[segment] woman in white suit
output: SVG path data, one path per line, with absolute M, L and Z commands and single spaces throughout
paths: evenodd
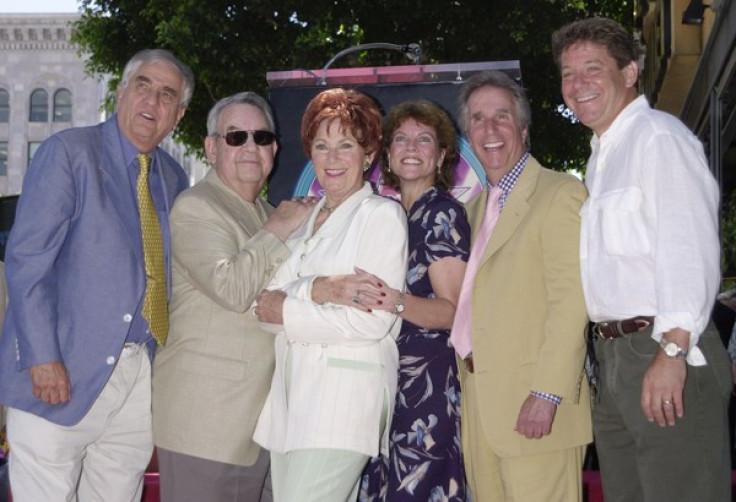
M 393 312 L 360 309 L 361 289 L 370 278 L 352 275 L 356 267 L 383 278 L 390 287 L 401 288 L 405 279 L 407 255 L 406 216 L 400 204 L 377 195 L 364 178 L 381 144 L 381 113 L 373 100 L 358 91 L 332 88 L 317 95 L 308 105 L 302 121 L 302 142 L 325 194 L 305 223 L 286 241 L 293 254 L 281 265 L 268 289 L 258 297 L 255 312 L 261 322 L 271 324 L 276 331 L 276 367 L 269 396 L 256 428 L 255 441 L 271 451 L 273 493 L 275 502 L 336 501 L 356 500 L 359 477 L 370 457 L 387 453 L 387 417 L 391 417 L 397 379 L 398 355 L 395 341 L 401 322 Z M 355 307 L 345 306 L 346 291 Z

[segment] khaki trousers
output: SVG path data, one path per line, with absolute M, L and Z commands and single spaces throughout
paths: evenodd
M 11 453 L 9 462 L 11 487 L 14 500 L 18 502 L 94 501 L 117 502 L 139 502 L 141 497 L 144 473 L 153 452 L 151 416 L 151 367 L 146 348 L 141 346 L 133 353 L 124 351 L 103 390 L 87 414 L 78 424 L 68 427 L 55 424 L 35 415 L 13 408 L 8 409 L 7 428 Z
M 475 379 L 473 374 L 465 372 L 463 376 L 462 401 L 462 442 L 468 487 L 474 502 L 582 502 L 582 468 L 585 446 L 576 447 L 549 452 L 511 457 L 499 457 L 487 442 L 475 401 Z

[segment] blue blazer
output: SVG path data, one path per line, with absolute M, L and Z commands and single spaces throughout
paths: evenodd
M 0 403 L 32 413 L 64 426 L 77 424 L 92 406 L 112 372 L 145 291 L 145 273 L 137 203 L 124 159 L 117 119 L 116 115 L 98 126 L 70 129 L 56 134 L 43 143 L 26 174 L 6 252 L 6 269 L 10 301 L 0 342 Z M 176 161 L 159 148 L 151 154 L 155 159 L 153 174 L 165 193 L 165 207 L 157 208 L 161 222 L 168 278 L 170 271 L 170 239 L 168 213 L 176 195 L 188 185 L 186 175 Z M 71 378 L 71 398 L 66 404 L 48 405 L 33 396 L 29 368 L 35 364 L 60 361 L 65 364 Z M 153 340 L 148 354 L 155 353 Z

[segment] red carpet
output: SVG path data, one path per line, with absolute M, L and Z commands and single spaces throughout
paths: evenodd
M 600 477 L 598 471 L 584 471 L 584 500 L 588 502 L 603 502 L 600 481 Z M 159 479 L 157 473 L 149 473 L 145 475 L 145 484 L 142 502 L 159 502 Z
M 583 475 L 584 487 L 584 500 L 587 502 L 603 502 L 603 498 L 602 493 L 599 473 L 596 471 L 585 471 Z M 159 478 L 157 473 L 147 473 L 145 476 L 145 483 L 143 495 L 141 502 L 159 502 Z M 732 485 L 736 485 L 736 471 L 732 471 Z M 736 502 L 736 489 L 734 489 L 734 496 L 733 501 Z
M 584 471 L 583 475 L 584 489 L 584 500 L 587 502 L 603 502 L 603 499 L 599 471 Z M 159 481 L 157 473 L 150 473 L 146 475 L 144 492 L 142 502 L 159 502 Z M 732 471 L 732 486 L 734 486 L 734 494 L 732 500 L 736 502 L 736 471 Z

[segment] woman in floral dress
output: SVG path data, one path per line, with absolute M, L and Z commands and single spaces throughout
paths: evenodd
M 400 357 L 398 389 L 390 436 L 389 458 L 374 457 L 364 472 L 359 500 L 364 502 L 383 501 L 466 501 L 466 490 L 460 436 L 460 394 L 455 356 L 449 337 L 469 250 L 470 230 L 463 207 L 446 191 L 451 185 L 457 149 L 456 134 L 450 119 L 439 107 L 427 101 L 405 102 L 393 108 L 384 121 L 382 165 L 384 183 L 399 190 L 402 204 L 407 212 L 409 225 L 409 257 L 406 293 L 384 286 L 377 292 L 363 293 L 361 306 L 392 311 L 404 319 L 397 343 Z

